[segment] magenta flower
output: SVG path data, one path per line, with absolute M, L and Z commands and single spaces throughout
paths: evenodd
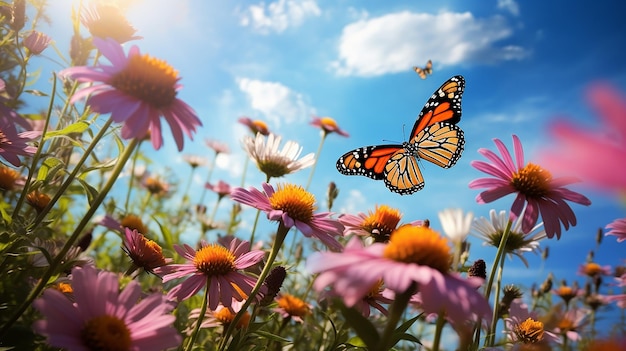
M 102 54 L 110 61 L 111 65 L 99 64 L 94 67 L 85 66 L 68 68 L 60 72 L 59 75 L 92 84 L 76 92 L 70 101 L 74 103 L 80 99 L 85 98 L 92 111 L 103 114 L 110 113 L 113 122 L 124 123 L 120 135 L 126 139 L 134 138 L 141 139 L 149 133 L 154 148 L 159 149 L 163 144 L 161 116 L 168 122 L 179 151 L 183 149 L 183 133 L 191 138 L 197 127 L 202 125 L 194 110 L 184 102 L 176 97 L 181 87 L 177 71 L 163 61 L 147 55 L 141 55 L 138 47 L 132 46 L 127 57 L 121 45 L 113 39 L 94 38 L 93 42 Z
M 168 303 L 160 292 L 143 297 L 139 283 L 132 281 L 120 293 L 117 274 L 109 272 L 97 272 L 93 266 L 72 269 L 72 286 L 74 303 L 61 292 L 55 289 L 48 289 L 32 305 L 44 315 L 45 319 L 36 321 L 32 328 L 38 333 L 47 336 L 48 345 L 72 351 L 95 350 L 160 350 L 180 346 L 181 337 L 173 326 L 176 316 L 170 315 L 174 305 Z
M 544 345 L 544 349 L 551 342 L 561 342 L 557 335 L 544 329 L 543 323 L 539 321 L 537 314 L 528 310 L 528 306 L 519 299 L 515 299 L 511 304 L 509 310 L 508 317 L 504 319 L 506 333 L 510 342 L 515 343 L 539 345 Z
M 626 240 L 626 218 L 621 218 L 623 219 L 619 219 L 615 220 L 606 226 L 607 229 L 612 229 L 605 234 L 606 235 L 613 235 L 617 237 L 617 242 L 622 242 Z
M 248 117 L 239 117 L 238 122 L 240 123 L 247 127 L 250 130 L 252 134 L 256 136 L 257 132 L 267 137 L 270 133 L 269 129 L 267 125 L 264 121 L 258 120 L 253 120 Z
M 250 251 L 250 242 L 238 240 L 232 240 L 229 248 L 216 244 L 209 244 L 203 243 L 202 247 L 197 251 L 188 245 L 180 246 L 175 244 L 175 250 L 189 262 L 182 264 L 174 264 L 154 269 L 155 274 L 163 274 L 163 283 L 179 278 L 188 278 L 168 292 L 168 298 L 180 301 L 190 298 L 209 283 L 208 306 L 211 310 L 215 310 L 220 303 L 229 308 L 233 298 L 239 301 L 248 297 L 257 280 L 241 271 L 258 263 L 264 258 L 264 252 L 260 250 Z
M 478 151 L 492 163 L 481 161 L 472 161 L 471 165 L 477 169 L 496 178 L 482 178 L 471 181 L 469 187 L 473 189 L 480 188 L 488 188 L 476 197 L 476 201 L 481 204 L 489 203 L 515 192 L 516 196 L 511 208 L 512 217 L 517 218 L 523 213 L 522 232 L 529 233 L 537 223 L 540 213 L 543 220 L 547 237 L 552 238 L 555 234 L 559 240 L 561 233 L 561 222 L 567 231 L 571 225 L 576 225 L 576 216 L 565 200 L 585 205 L 591 205 L 590 200 L 583 195 L 565 188 L 565 186 L 577 181 L 571 177 L 552 178 L 550 172 L 533 163 L 524 164 L 524 155 L 522 145 L 518 137 L 513 134 L 513 142 L 516 162 L 512 157 L 505 145 L 498 139 L 493 139 L 502 157 L 487 149 L 481 149 Z
M 219 197 L 221 198 L 228 195 L 232 192 L 232 187 L 227 183 L 221 180 L 217 182 L 219 183 L 214 184 L 207 182 L 205 185 L 206 188 L 218 194 Z
M 37 31 L 32 31 L 24 40 L 23 45 L 28 49 L 30 53 L 34 55 L 38 55 L 45 50 L 48 46 L 51 40 L 51 38 L 45 34 Z
M 310 124 L 321 129 L 324 134 L 336 133 L 340 135 L 345 137 L 349 137 L 348 133 L 340 128 L 334 119 L 330 117 L 320 117 L 314 116 Z
M 397 229 L 391 236 L 389 244 L 375 243 L 365 248 L 356 235 L 347 244 L 344 251 L 340 253 L 326 252 L 317 252 L 310 255 L 305 265 L 310 272 L 319 274 L 314 283 L 314 287 L 318 292 L 330 287 L 342 297 L 348 307 L 354 306 L 371 291 L 372 287 L 382 280 L 386 287 L 397 293 L 406 293 L 415 283 L 421 296 L 422 308 L 425 313 L 438 313 L 445 312 L 447 317 L 454 323 L 463 323 L 467 320 L 479 316 L 488 316 L 491 312 L 489 304 L 476 288 L 483 280 L 478 278 L 464 279 L 449 271 L 451 256 L 447 240 L 428 227 L 405 225 Z
M 216 155 L 223 153 L 227 154 L 230 153 L 230 149 L 228 145 L 224 143 L 217 141 L 218 140 L 205 139 L 205 141 L 206 145 L 214 151 Z
M 287 228 L 295 227 L 306 237 L 316 237 L 329 247 L 339 251 L 343 247 L 334 237 L 343 235 L 344 226 L 332 217 L 330 212 L 314 213 L 315 207 L 315 199 L 313 195 L 300 186 L 291 184 L 279 185 L 276 191 L 270 184 L 262 183 L 264 193 L 252 187 L 247 190 L 239 187 L 233 189 L 230 196 L 235 201 L 258 209 L 266 213 L 269 220 L 281 222 Z
M 587 96 L 591 105 L 597 112 L 600 118 L 600 129 L 595 131 L 583 126 L 577 126 L 567 121 L 558 121 L 552 125 L 550 131 L 557 145 L 548 148 L 543 154 L 542 162 L 549 164 L 551 169 L 568 174 L 572 174 L 597 187 L 613 193 L 621 193 L 626 192 L 626 177 L 620 172 L 615 172 L 615 164 L 626 160 L 626 98 L 613 88 L 607 85 L 597 85 L 589 89 Z
M 7 118 L 0 118 L 0 156 L 15 167 L 21 166 L 21 161 L 19 156 L 31 156 L 36 152 L 37 148 L 26 144 L 41 136 L 41 131 L 32 131 L 18 132 L 16 126 Z

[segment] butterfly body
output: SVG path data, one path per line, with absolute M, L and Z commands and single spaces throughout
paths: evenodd
M 425 160 L 444 168 L 451 168 L 459 159 L 464 149 L 464 132 L 455 124 L 460 121 L 461 113 L 461 97 L 465 86 L 465 82 L 462 76 L 455 76 L 446 81 L 430 98 L 424 106 L 418 117 L 412 130 L 410 140 L 401 144 L 376 145 L 362 147 L 346 153 L 339 158 L 336 164 L 338 171 L 345 175 L 361 175 L 377 180 L 384 180 L 386 185 L 391 191 L 404 195 L 411 194 L 422 189 L 424 185 L 424 179 L 419 166 L 419 160 Z
M 425 79 L 428 75 L 432 74 L 432 61 L 430 60 L 429 59 L 425 67 L 421 68 L 416 66 L 413 67 L 414 71 L 421 77 L 419 78 Z

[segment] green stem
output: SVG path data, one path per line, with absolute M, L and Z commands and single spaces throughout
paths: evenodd
M 210 285 L 211 278 L 208 276 L 203 301 L 201 307 L 200 314 L 197 319 L 196 324 L 192 333 L 189 339 L 187 346 L 185 347 L 185 351 L 191 351 L 199 333 L 200 327 L 204 318 L 207 309 L 208 303 L 208 297 Z
M 312 166 L 311 169 L 308 180 L 306 184 L 305 190 L 309 190 L 308 189 L 312 181 L 316 166 L 318 162 L 319 156 L 321 152 L 325 139 L 327 135 L 327 132 L 323 131 L 322 134 L 319 146 L 315 155 L 315 161 Z
M 137 148 L 132 159 L 132 163 L 131 167 L 129 183 L 128 187 L 128 191 L 126 195 L 125 204 L 124 209 L 125 213 L 128 213 L 129 207 L 129 203 L 131 195 L 133 188 L 133 181 L 134 183 L 136 165 L 139 154 L 139 147 L 137 147 Z
M 500 264 L 498 270 L 498 276 L 496 280 L 496 285 L 493 306 L 492 317 L 492 321 L 490 325 L 490 329 L 489 334 L 487 337 L 491 346 L 495 343 L 496 327 L 498 322 L 499 312 L 499 298 L 501 290 L 502 279 L 503 271 L 504 264 L 506 256 L 504 254 L 500 260 Z
M 205 183 L 202 188 L 203 188 L 198 204 L 202 205 L 207 191 L 206 183 L 210 183 L 210 180 L 212 176 L 212 174 L 216 164 L 216 160 L 219 154 L 219 153 L 216 152 L 211 165 L 210 165 L 207 177 Z
M 393 338 L 397 323 L 401 318 L 409 302 L 411 297 L 416 292 L 416 284 L 412 283 L 406 291 L 402 293 L 396 293 L 395 298 L 390 308 L 386 326 L 375 350 L 388 350 L 395 345 L 393 345 Z
M 444 313 L 439 313 L 436 323 L 436 325 L 433 343 L 432 348 L 429 350 L 434 351 L 438 351 L 441 340 L 442 332 L 446 322 L 445 318 Z
M 244 164 L 242 173 L 241 186 L 242 187 L 246 186 L 245 185 L 245 180 L 248 166 L 249 162 L 249 157 L 246 157 L 244 160 Z
M 112 123 L 112 119 L 110 117 L 105 123 L 89 145 L 80 160 L 78 161 L 73 170 L 68 177 L 61 186 L 47 205 L 38 215 L 35 220 L 33 224 L 33 228 L 37 226 L 45 217 L 61 196 L 62 196 L 73 181 L 81 169 L 82 166 L 86 161 L 95 147 L 105 134 Z
M 247 309 L 255 298 L 270 271 L 271 271 L 273 262 L 274 262 L 290 228 L 285 227 L 282 221 L 280 221 L 279 226 L 277 230 L 276 237 L 264 267 L 258 278 L 257 282 L 250 294 L 239 311 L 235 316 L 233 320 L 224 334 L 224 338 L 221 341 L 218 350 L 221 351 L 225 350 L 229 338 L 239 321 L 245 313 Z
M 139 141 L 136 139 L 132 139 L 126 149 L 120 157 L 120 161 L 116 163 L 107 182 L 104 186 L 102 190 L 93 201 L 89 209 L 81 220 L 76 228 L 57 255 L 52 261 L 46 271 L 40 279 L 38 283 L 25 300 L 9 319 L 7 323 L 0 330 L 0 337 L 6 333 L 10 328 L 28 308 L 32 303 L 36 299 L 47 284 L 50 278 L 61 264 L 67 253 L 82 233 L 85 228 L 98 208 L 102 203 L 113 186 L 123 169 L 125 164 L 132 154 Z

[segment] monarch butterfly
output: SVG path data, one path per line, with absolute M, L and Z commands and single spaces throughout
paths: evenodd
M 428 75 L 432 74 L 432 61 L 430 60 L 429 59 L 424 68 L 422 68 L 415 66 L 413 68 L 416 73 L 421 77 L 419 78 L 425 79 L 427 76 Z
M 445 82 L 428 100 L 422 109 L 411 132 L 409 141 L 399 145 L 382 145 L 366 146 L 347 152 L 338 159 L 336 166 L 339 172 L 345 175 L 361 175 L 377 180 L 383 180 L 388 189 L 401 195 L 411 194 L 422 189 L 424 185 L 424 179 L 418 165 L 419 159 L 423 159 L 433 163 L 443 168 L 449 168 L 456 164 L 460 157 L 464 148 L 464 133 L 456 124 L 460 121 L 461 113 L 461 100 L 465 85 L 465 79 L 461 76 L 454 76 Z

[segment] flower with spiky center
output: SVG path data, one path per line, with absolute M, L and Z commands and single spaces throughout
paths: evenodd
M 591 278 L 604 275 L 605 276 L 611 276 L 611 267 L 608 265 L 602 266 L 597 263 L 593 262 L 587 262 L 579 266 L 578 274 L 587 276 Z
M 183 160 L 188 164 L 194 169 L 200 166 L 203 166 L 207 164 L 207 159 L 201 156 L 193 155 L 183 155 Z
M 505 252 L 510 256 L 514 255 L 520 258 L 524 264 L 528 267 L 527 259 L 522 255 L 526 252 L 539 252 L 540 240 L 546 238 L 546 233 L 543 227 L 543 222 L 536 225 L 527 232 L 522 231 L 522 220 L 518 217 L 512 225 L 510 231 L 505 247 Z M 489 245 L 498 248 L 500 244 L 509 220 L 506 211 L 497 212 L 493 209 L 489 211 L 490 217 L 489 219 L 482 217 L 475 220 L 472 227 L 473 231 L 473 235 L 483 240 L 483 245 Z
M 147 176 L 141 180 L 141 185 L 148 190 L 149 193 L 156 196 L 167 196 L 170 190 L 170 185 L 164 180 L 159 177 Z
M 567 306 L 571 300 L 579 296 L 584 295 L 584 290 L 577 287 L 573 285 L 569 287 L 566 282 L 562 282 L 562 284 L 557 288 L 552 290 L 553 293 L 558 296 L 564 301 Z
M 264 121 L 258 120 L 253 120 L 248 117 L 239 117 L 238 122 L 248 127 L 252 134 L 256 136 L 259 133 L 267 137 L 270 133 L 269 129 L 267 125 Z
M 52 346 L 69 350 L 159 350 L 179 346 L 181 338 L 174 326 L 175 316 L 171 315 L 173 305 L 167 301 L 161 293 L 156 293 L 142 297 L 140 302 L 136 303 L 142 294 L 140 284 L 131 280 L 120 293 L 117 274 L 110 272 L 99 272 L 91 265 L 72 269 L 72 281 L 73 301 L 56 289 L 48 289 L 32 305 L 41 312 L 45 319 L 35 322 L 33 328 L 37 333 L 47 336 L 47 343 Z
M 546 234 L 551 239 L 555 234 L 560 240 L 562 223 L 566 231 L 571 226 L 576 225 L 576 216 L 565 200 L 588 206 L 592 203 L 588 198 L 576 192 L 570 190 L 564 187 L 577 181 L 576 179 L 567 177 L 553 178 L 550 172 L 533 163 L 524 164 L 524 154 L 522 144 L 517 136 L 513 134 L 513 141 L 515 156 L 515 162 L 503 142 L 498 139 L 493 139 L 502 157 L 487 149 L 481 149 L 478 151 L 492 163 L 481 161 L 472 161 L 471 166 L 496 178 L 482 178 L 471 181 L 469 187 L 473 189 L 478 188 L 488 188 L 477 196 L 476 201 L 481 204 L 489 203 L 510 194 L 517 194 L 511 208 L 511 213 L 515 219 L 523 213 L 522 231 L 526 233 L 530 232 L 537 222 L 540 214 L 543 220 Z
M 339 251 L 343 247 L 334 237 L 343 235 L 344 226 L 332 217 L 330 212 L 315 213 L 315 197 L 299 185 L 289 184 L 279 184 L 276 190 L 269 184 L 263 182 L 264 193 L 253 187 L 246 189 L 238 187 L 231 192 L 230 198 L 235 201 L 258 209 L 266 213 L 268 219 L 281 222 L 287 228 L 295 227 L 306 237 L 316 237 L 329 247 Z
M 15 186 L 17 181 L 20 177 L 20 174 L 16 171 L 8 167 L 0 166 L 0 190 L 13 190 Z
M 342 253 L 324 252 L 317 252 L 308 257 L 306 267 L 310 272 L 319 274 L 314 283 L 314 289 L 321 291 L 330 286 L 343 300 L 347 306 L 351 307 L 368 294 L 374 284 L 382 280 L 387 288 L 398 294 L 405 294 L 416 285 L 420 293 L 424 312 L 429 313 L 438 313 L 445 312 L 451 322 L 460 323 L 478 316 L 483 317 L 491 314 L 491 308 L 483 296 L 477 292 L 476 288 L 484 280 L 477 278 L 464 279 L 450 271 L 450 248 L 447 240 L 432 229 L 422 226 L 403 225 L 392 233 L 389 244 L 377 243 L 364 247 L 358 236 L 353 236 Z
M 34 191 L 29 193 L 28 193 L 26 197 L 26 202 L 31 206 L 38 212 L 40 212 L 47 206 L 51 199 L 48 195 L 39 191 Z
M 181 246 L 175 245 L 175 250 L 189 262 L 181 264 L 174 264 L 154 269 L 155 274 L 163 274 L 163 283 L 179 278 L 186 278 L 183 282 L 171 289 L 168 294 L 168 298 L 180 301 L 188 299 L 204 287 L 208 288 L 208 308 L 214 311 L 220 303 L 226 307 L 230 307 L 233 299 L 240 301 L 248 296 L 256 283 L 256 279 L 248 275 L 244 274 L 243 270 L 260 262 L 264 256 L 264 252 L 260 250 L 250 250 L 250 245 L 248 241 L 232 240 L 228 248 L 217 244 L 203 244 L 197 251 L 188 245 Z
M 147 238 L 136 230 L 125 228 L 123 247 L 124 252 L 132 259 L 134 267 L 132 268 L 141 268 L 148 272 L 153 273 L 154 269 L 158 267 L 162 267 L 172 262 L 172 259 L 166 259 L 163 255 L 162 249 L 160 245 L 154 241 Z
M 112 65 L 98 64 L 94 67 L 81 66 L 69 68 L 59 72 L 59 76 L 71 78 L 79 82 L 92 83 L 78 91 L 71 98 L 72 104 L 85 97 L 92 111 L 102 114 L 110 113 L 112 121 L 124 124 L 121 130 L 121 136 L 125 139 L 142 139 L 149 133 L 154 148 L 159 149 L 163 143 L 161 116 L 168 123 L 179 151 L 183 149 L 184 142 L 183 133 L 192 138 L 195 131 L 202 123 L 193 109 L 177 97 L 178 91 L 182 87 L 179 83 L 178 72 L 164 61 L 145 54 L 141 54 L 137 46 L 131 47 L 127 56 L 119 43 L 110 38 L 106 39 L 94 38 L 93 43 Z
M 215 310 L 207 310 L 201 324 L 200 328 L 213 328 L 221 326 L 227 328 L 232 322 L 235 316 L 241 309 L 243 305 L 243 301 L 233 300 L 230 308 L 220 304 Z M 184 333 L 190 335 L 194 329 L 198 318 L 200 315 L 200 309 L 198 308 L 192 310 L 189 314 L 189 320 L 195 320 Z M 247 311 L 243 313 L 236 326 L 237 329 L 248 326 L 251 319 L 251 314 Z
M 369 211 L 368 214 L 360 213 L 357 215 L 343 214 L 339 217 L 339 221 L 345 226 L 344 235 L 353 234 L 364 236 L 371 236 L 375 242 L 387 242 L 391 234 L 397 227 L 402 217 L 401 213 L 398 209 L 385 205 L 375 206 L 375 211 Z
M 580 333 L 587 322 L 586 318 L 590 315 L 591 311 L 581 308 L 572 308 L 562 311 L 559 307 L 554 310 L 552 323 L 556 326 L 553 329 L 554 333 L 559 334 L 566 337 L 570 340 L 575 342 L 581 339 Z
M 607 229 L 611 229 L 604 235 L 613 235 L 617 237 L 617 242 L 622 242 L 626 240 L 626 218 L 621 218 L 623 219 L 619 219 L 615 220 L 606 226 Z
M 81 11 L 81 21 L 93 36 L 104 39 L 111 38 L 119 43 L 123 43 L 130 40 L 141 39 L 142 37 L 134 35 L 136 31 L 124 16 L 120 8 L 114 5 L 100 2 L 96 3 L 91 3 L 91 5 Z
M 230 153 L 230 149 L 228 145 L 219 141 L 210 139 L 205 139 L 205 144 L 214 151 L 216 155 L 223 153 L 226 154 Z
M 297 322 L 303 323 L 303 317 L 311 313 L 312 306 L 301 299 L 297 297 L 290 294 L 282 293 L 276 299 L 278 306 L 277 308 L 273 309 L 273 311 L 279 313 L 283 318 L 288 319 L 292 319 Z
M 38 55 L 46 49 L 50 42 L 51 38 L 45 34 L 37 31 L 33 31 L 24 39 L 23 43 L 24 45 L 32 55 Z
M 27 144 L 41 135 L 41 131 L 32 131 L 18 132 L 16 126 L 9 119 L 3 116 L 0 119 L 0 156 L 15 167 L 19 167 L 22 164 L 19 156 L 31 156 L 36 152 L 37 148 L 28 144 Z
M 315 161 L 313 153 L 310 153 L 299 159 L 302 152 L 302 147 L 297 143 L 293 141 L 288 141 L 280 151 L 279 149 L 282 138 L 273 134 L 269 134 L 266 138 L 263 134 L 259 133 L 254 137 L 248 136 L 244 138 L 243 147 L 250 158 L 255 161 L 258 168 L 269 178 L 278 178 L 298 171 L 313 165 Z
M 324 134 L 336 133 L 340 135 L 345 137 L 349 137 L 349 134 L 340 128 L 337 123 L 333 118 L 329 117 L 320 117 L 314 116 L 312 121 L 309 123 L 313 126 L 320 128 Z
M 529 312 L 527 305 L 523 303 L 521 299 L 516 299 L 511 302 L 509 309 L 509 316 L 504 318 L 505 328 L 505 333 L 507 334 L 509 341 L 518 344 L 546 344 L 550 342 L 558 341 L 558 337 L 553 333 L 545 329 L 544 323 L 540 321 L 535 312 Z

